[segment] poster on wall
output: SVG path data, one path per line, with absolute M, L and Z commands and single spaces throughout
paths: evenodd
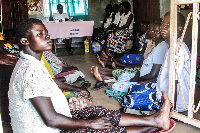
M 29 2 L 28 7 L 28 13 L 29 15 L 40 14 L 42 13 L 42 9 L 41 0 L 28 0 L 28 4 Z

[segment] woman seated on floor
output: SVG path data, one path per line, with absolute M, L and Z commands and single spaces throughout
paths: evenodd
M 53 73 L 55 77 L 56 78 L 62 80 L 60 81 L 65 81 L 69 83 L 75 83 L 73 82 L 84 80 L 85 76 L 81 71 L 79 71 L 77 67 L 71 66 L 66 63 L 62 63 L 62 61 L 61 61 L 50 51 L 45 51 L 43 54 L 43 55 L 49 64 Z
M 145 36 L 146 32 L 148 28 L 148 26 L 150 22 L 146 21 L 141 21 L 140 26 L 138 32 L 137 31 L 134 37 L 134 42 L 135 46 L 133 46 L 137 49 L 141 48 L 140 47 L 140 43 L 139 42 L 142 37 Z
M 133 15 L 130 10 L 131 10 L 131 6 L 129 2 L 122 2 L 120 5 L 119 11 L 122 13 L 121 18 L 121 19 L 118 25 L 111 34 L 108 35 L 107 43 L 107 47 L 106 52 L 108 52 L 110 51 L 116 53 L 121 53 L 125 51 L 125 41 L 129 39 L 132 35 L 133 29 L 133 24 L 134 20 Z M 106 53 L 108 54 L 110 53 Z
M 156 78 L 159 72 L 159 71 L 164 59 L 165 53 L 168 48 L 168 44 L 161 40 L 163 40 L 160 33 L 160 25 L 156 23 L 153 29 L 153 35 L 152 33 L 153 42 L 155 42 L 155 46 L 156 45 L 148 56 L 143 62 L 143 64 L 141 68 L 141 70 L 137 67 L 122 69 L 121 71 L 121 69 L 106 71 L 102 70 L 97 67 L 93 67 L 91 68 L 93 73 L 94 73 L 95 78 L 99 81 L 111 81 L 116 79 L 120 80 L 113 84 L 113 87 L 122 92 L 127 92 L 128 87 L 134 82 L 148 80 Z M 126 81 L 123 85 L 127 86 L 125 87 L 121 85 L 122 81 L 122 79 Z M 128 75 L 130 76 L 126 76 L 130 78 L 130 79 L 123 78 L 124 74 Z M 128 82 L 131 78 L 132 81 Z
M 112 67 L 116 69 L 116 68 L 120 68 L 131 67 L 131 65 L 136 65 L 133 67 L 141 67 L 142 63 L 142 59 L 143 61 L 147 56 L 151 50 L 155 45 L 155 44 L 153 45 L 152 41 L 148 41 L 152 39 L 152 30 L 154 25 L 154 23 L 150 23 L 148 26 L 148 27 L 145 34 L 145 38 L 142 39 L 147 41 L 144 41 L 149 43 L 144 43 L 141 48 L 140 46 L 139 52 L 137 49 L 133 49 L 132 47 L 133 44 L 128 41 L 126 41 L 125 46 L 125 50 L 123 53 L 115 55 L 108 55 L 103 51 L 97 55 L 98 60 L 102 66 L 103 67 Z M 157 21 L 155 24 L 158 23 L 159 25 L 160 21 Z M 125 60 L 123 59 L 129 59 L 129 61 Z M 147 47 L 148 44 L 148 49 Z M 130 56 L 131 54 L 131 58 Z
M 59 88 L 63 90 L 63 92 L 66 96 L 67 100 L 68 99 L 72 96 L 76 96 L 76 97 L 88 99 L 91 101 L 92 99 L 88 90 L 87 90 L 90 86 L 92 84 L 87 81 L 84 81 L 84 74 L 81 72 L 75 67 L 67 66 L 62 63 L 51 51 L 45 51 L 43 54 L 42 59 L 45 63 L 45 65 L 52 77 L 59 87 Z M 15 48 L 15 46 L 10 42 L 6 40 L 0 40 L 0 52 L 5 56 L 9 56 L 11 62 L 12 58 L 15 62 L 14 63 L 18 62 L 17 61 L 17 57 L 19 58 L 20 56 L 19 49 Z M 82 84 L 81 82 L 80 87 L 68 83 L 73 83 L 77 81 L 81 81 L 82 79 Z M 62 69 L 63 70 L 59 73 L 62 74 L 66 77 L 58 77 L 61 75 L 57 74 L 58 75 L 54 74 L 60 70 L 58 69 Z M 66 82 L 68 82 L 67 83 L 63 83 Z M 80 76 L 83 75 L 82 77 Z M 49 60 L 49 64 L 48 62 Z
M 91 71 L 93 72 L 94 70 L 94 75 L 98 81 L 105 81 L 103 80 L 107 81 L 105 82 L 116 81 L 121 74 L 126 72 L 129 73 L 135 73 L 140 70 L 140 67 L 137 67 L 141 64 L 137 65 L 124 65 L 123 63 L 124 69 L 108 70 L 104 70 L 100 69 L 97 67 L 92 67 L 92 69 L 95 69 Z M 147 52 L 146 50 L 144 55 L 148 55 L 147 56 L 145 59 L 146 59 L 150 53 L 155 45 L 158 45 L 161 41 L 162 43 L 163 39 L 160 33 L 160 23 L 156 23 L 156 22 L 151 26 L 153 27 L 151 31 L 151 33 L 150 35 L 152 39 L 148 42 L 154 43 L 153 47 L 151 47 L 149 48 L 150 45 L 147 46 L 148 50 Z M 107 62 L 102 60 L 101 61 L 101 57 L 99 57 L 99 62 L 104 65 L 109 62 Z
M 181 36 L 184 28 L 185 22 L 185 18 L 181 13 L 177 12 L 177 42 L 174 47 L 175 47 L 175 54 L 177 51 L 177 55 L 174 56 L 178 58 L 175 62 L 176 74 L 175 72 L 176 77 L 180 77 L 178 79 L 176 78 L 174 82 L 175 82 L 175 100 L 174 104 L 176 105 L 175 108 L 178 112 L 182 112 L 187 110 L 187 107 L 189 103 L 190 80 L 191 64 L 191 55 L 188 47 L 183 40 L 182 42 L 181 40 Z M 136 95 L 140 95 L 141 96 L 139 93 L 137 94 L 134 92 L 142 92 L 142 97 L 143 97 L 147 100 L 142 99 L 138 99 L 144 102 L 142 103 L 148 103 L 157 99 L 160 99 L 159 92 L 164 91 L 168 93 L 169 85 L 169 76 L 170 58 L 169 60 L 170 54 L 170 47 L 166 52 L 162 67 L 161 68 L 158 76 L 155 80 L 143 81 L 137 83 L 136 85 L 132 84 L 129 89 L 128 95 L 123 97 L 125 98 L 124 102 L 123 102 L 125 106 L 130 108 L 137 109 L 135 105 L 134 107 L 133 100 L 134 102 L 138 100 Z M 170 12 L 167 12 L 164 16 L 161 27 L 161 34 L 165 41 L 169 46 L 170 38 Z M 152 107 L 147 105 L 145 108 L 149 108 L 150 109 Z M 149 93 L 148 90 L 152 90 L 153 91 Z M 151 99 L 150 95 L 155 97 Z
M 143 48 L 140 52 L 139 50 L 139 54 L 131 54 L 133 53 L 126 54 L 120 58 L 113 58 L 112 61 L 112 66 L 114 69 L 119 68 L 124 68 L 137 67 L 141 67 L 143 62 L 148 56 L 156 45 L 162 41 L 163 41 L 161 34 L 160 33 L 159 34 L 160 30 L 161 21 L 155 21 L 155 22 L 150 24 L 148 29 L 146 33 L 146 41 L 148 38 L 148 43 L 144 46 L 143 44 Z
M 13 132 L 22 133 L 28 133 L 26 132 L 36 133 L 40 132 L 51 133 L 59 132 L 63 133 L 72 132 L 97 132 L 101 133 L 112 132 L 128 133 L 133 132 L 153 132 L 163 130 L 168 130 L 170 127 L 171 108 L 169 99 L 164 91 L 162 96 L 163 102 L 158 112 L 149 116 L 138 116 L 136 115 L 123 113 L 119 111 L 110 110 L 102 107 L 92 107 L 77 111 L 70 111 L 68 105 L 67 101 L 62 93 L 51 77 L 41 61 L 43 51 L 47 51 L 52 49 L 52 43 L 48 34 L 47 30 L 42 22 L 37 19 L 28 19 L 20 23 L 17 29 L 19 45 L 22 45 L 23 49 L 20 53 L 21 57 L 17 63 L 11 77 L 8 94 L 9 98 L 9 107 Z

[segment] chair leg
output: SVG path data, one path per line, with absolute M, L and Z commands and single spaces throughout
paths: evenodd
M 57 39 L 52 39 L 54 40 L 53 44 L 54 42 L 54 48 L 56 54 L 56 44 L 55 40 Z

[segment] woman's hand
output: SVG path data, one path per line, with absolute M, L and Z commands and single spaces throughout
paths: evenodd
M 103 117 L 96 117 L 94 118 L 90 120 L 89 119 L 90 125 L 90 127 L 89 128 L 101 130 L 108 129 L 112 128 L 113 126 L 110 121 L 109 118 Z
M 0 64 L 5 65 L 10 65 L 15 66 L 15 65 L 17 62 L 17 57 L 13 55 L 9 54 L 5 55 L 1 55 L 0 58 Z

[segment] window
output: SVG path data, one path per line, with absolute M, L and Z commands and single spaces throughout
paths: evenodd
M 72 16 L 74 21 L 75 20 L 81 19 L 84 20 L 88 20 L 88 5 L 87 7 L 88 0 L 46 0 L 44 3 L 44 13 L 45 17 L 49 17 L 50 19 L 48 20 L 52 20 L 54 12 L 55 13 L 57 13 L 57 6 L 58 4 L 62 4 L 63 6 L 63 13 L 67 13 L 71 18 Z

